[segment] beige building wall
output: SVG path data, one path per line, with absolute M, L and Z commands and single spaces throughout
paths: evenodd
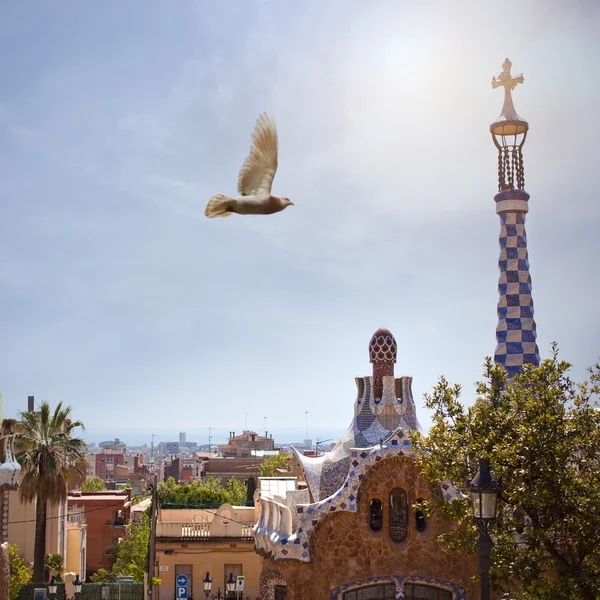
M 87 528 L 85 524 L 77 524 L 67 523 L 67 555 L 65 563 L 65 571 L 81 575 L 79 576 L 85 579 L 86 567 L 86 552 Z
M 255 600 L 259 595 L 259 578 L 262 566 L 262 559 L 254 551 L 254 543 L 250 531 L 255 522 L 253 507 L 234 507 L 224 504 L 216 510 L 176 509 L 164 509 L 160 511 L 157 529 L 157 566 L 155 575 L 161 579 L 158 600 L 173 600 L 175 596 L 175 577 L 180 574 L 186 575 L 191 582 L 188 597 L 194 600 L 204 600 L 203 583 L 206 573 L 210 572 L 213 582 L 212 592 L 216 595 L 219 585 L 224 596 L 226 590 L 225 581 L 231 571 L 234 576 L 243 575 L 245 579 L 243 596 Z
M 16 544 L 27 565 L 33 563 L 35 531 L 35 502 L 21 504 L 18 491 L 10 491 L 9 496 L 9 513 L 8 540 L 10 544 Z M 66 502 L 55 505 L 49 505 L 47 513 L 46 546 L 46 553 L 59 554 L 66 557 L 67 541 L 66 525 L 67 521 L 67 508 Z
M 217 510 L 213 508 L 205 510 L 201 509 L 166 509 L 160 510 L 158 518 L 160 522 L 179 522 L 183 523 L 202 522 L 212 522 Z M 255 523 L 255 507 L 238 507 L 234 506 L 235 516 L 236 520 Z
M 86 473 L 86 477 L 94 477 L 96 474 L 96 455 L 89 452 L 87 456 Z
M 240 574 L 245 577 L 244 598 L 248 596 L 253 600 L 259 597 L 259 578 L 262 567 L 262 559 L 255 553 L 253 540 L 223 539 L 218 541 L 202 542 L 158 542 L 157 547 L 157 576 L 162 580 L 159 589 L 159 600 L 172 600 L 175 596 L 175 576 L 180 573 L 191 574 L 193 600 L 204 600 L 203 579 L 208 571 L 213 579 L 212 592 L 216 597 L 218 585 L 224 597 L 226 589 L 225 584 L 226 576 L 226 565 L 230 565 L 235 575 Z

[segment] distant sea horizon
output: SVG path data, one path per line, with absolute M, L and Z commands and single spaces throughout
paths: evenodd
M 180 431 L 169 429 L 156 428 L 151 430 L 117 428 L 110 430 L 100 428 L 86 427 L 86 431 L 80 436 L 88 443 L 98 444 L 105 441 L 112 441 L 117 438 L 128 446 L 150 446 L 152 442 L 152 437 L 154 433 L 154 444 L 157 445 L 161 442 L 172 442 L 179 441 L 179 433 L 186 433 L 186 442 L 195 442 L 199 445 L 209 444 L 209 428 L 192 428 Z M 307 439 L 311 439 L 313 446 L 316 441 L 338 442 L 348 426 L 339 426 L 309 428 L 308 438 L 306 438 L 306 429 L 299 428 L 274 427 L 268 430 L 268 435 L 272 437 L 276 445 L 297 442 L 302 442 Z M 227 443 L 230 432 L 234 431 L 236 436 L 242 434 L 242 429 L 226 428 L 214 428 L 210 429 L 211 444 L 222 444 Z M 248 428 L 261 435 L 265 434 L 264 430 Z

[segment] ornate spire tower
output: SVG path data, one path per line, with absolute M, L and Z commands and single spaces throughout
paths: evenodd
M 512 101 L 512 90 L 524 80 L 523 75 L 511 76 L 511 63 L 508 58 L 504 61 L 502 74 L 492 79 L 492 88 L 504 87 L 504 102 L 501 114 L 490 127 L 493 140 L 498 150 L 498 192 L 495 197 L 496 211 L 500 217 L 501 227 L 500 234 L 499 281 L 498 324 L 496 330 L 497 345 L 493 359 L 505 368 L 510 378 L 516 375 L 525 363 L 539 364 L 539 352 L 536 341 L 536 333 L 525 227 L 525 220 L 530 196 L 524 189 L 524 173 L 522 149 L 526 140 L 529 124 L 517 114 Z

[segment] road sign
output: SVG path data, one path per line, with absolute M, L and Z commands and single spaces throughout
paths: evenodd
M 187 599 L 188 597 L 188 587 L 186 586 L 177 586 L 176 589 L 176 598 L 179 599 Z
M 176 578 L 176 585 L 182 587 L 187 586 L 188 582 L 188 580 L 187 576 L 183 574 L 179 574 Z
M 234 591 L 244 591 L 244 576 L 237 576 L 236 586 L 236 590 Z

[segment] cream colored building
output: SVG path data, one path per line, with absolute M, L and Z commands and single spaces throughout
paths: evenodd
M 69 509 L 67 525 L 67 552 L 65 564 L 65 571 L 78 574 L 83 578 L 85 577 L 87 561 L 87 526 L 85 520 L 85 510 L 82 508 Z
M 193 600 L 204 600 L 203 579 L 209 571 L 213 580 L 212 593 L 216 595 L 218 586 L 225 595 L 225 581 L 230 574 L 245 577 L 243 596 L 253 600 L 259 596 L 259 578 L 263 561 L 254 551 L 252 529 L 255 523 L 255 509 L 251 507 L 233 507 L 227 504 L 213 510 L 187 509 L 160 509 L 157 527 L 156 575 L 162 582 L 159 588 L 159 600 L 171 600 L 176 597 L 175 580 L 178 575 L 185 575 L 188 581 L 188 599 Z
M 13 490 L 8 493 L 9 498 L 8 507 L 9 522 L 8 527 L 8 543 L 17 545 L 20 553 L 27 565 L 32 564 L 34 559 L 35 522 L 36 518 L 35 509 L 35 502 L 21 504 L 18 490 Z M 46 553 L 59 554 L 66 558 L 67 552 L 67 501 L 53 505 L 48 504 L 46 535 Z

